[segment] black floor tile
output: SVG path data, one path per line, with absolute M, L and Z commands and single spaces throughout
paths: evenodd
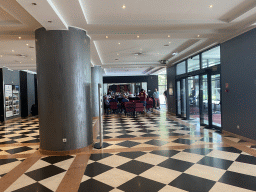
M 19 136 L 9 137 L 9 139 L 16 139 L 27 138 L 29 136 L 21 135 Z
M 130 161 L 118 167 L 116 168 L 118 168 L 125 171 L 139 175 L 140 174 L 149 169 L 153 167 L 154 166 L 146 163 L 145 163 L 134 160 Z
M 123 142 L 117 144 L 117 145 L 125 147 L 129 147 L 130 148 L 140 144 L 142 144 L 137 142 L 131 141 L 125 141 Z
M 183 161 L 170 158 L 168 159 L 163 162 L 157 165 L 159 166 L 174 170 L 182 172 L 186 171 L 186 170 L 195 164 L 192 163 Z
M 242 154 L 235 160 L 239 162 L 246 163 L 256 165 L 256 157 L 252 156 L 244 155 Z
M 151 140 L 147 142 L 144 143 L 147 144 L 148 144 L 156 146 L 162 146 L 168 143 L 168 141 L 157 140 L 155 139 L 153 140 Z
M 201 141 L 215 143 L 219 143 L 223 141 L 220 139 L 216 139 L 209 137 L 205 137 L 199 140 Z
M 22 142 L 20 143 L 39 143 L 41 141 L 38 139 L 32 139 L 34 140 L 30 140 Z
M 209 180 L 202 178 L 190 175 L 183 173 L 169 184 L 171 186 L 175 187 L 191 192 L 206 192 L 210 191 L 210 190 L 216 182 L 214 181 Z
M 0 145 L 5 144 L 9 144 L 18 143 L 16 141 L 12 140 L 10 141 L 8 141 L 0 142 Z
M 157 134 L 152 134 L 148 133 L 148 134 L 141 135 L 141 137 L 159 137 L 159 135 Z
M 163 156 L 167 157 L 171 157 L 179 153 L 180 153 L 180 151 L 170 150 L 158 150 L 154 151 L 150 152 L 150 153 Z
M 125 157 L 132 159 L 136 159 L 136 158 L 141 156 L 147 153 L 143 152 L 137 151 L 139 152 L 122 152 L 117 154 L 117 155 Z
M 185 134 L 177 133 L 169 133 L 169 136 L 183 136 Z
M 204 148 L 197 148 L 195 149 L 186 149 L 182 152 L 186 152 L 202 155 L 206 155 L 210 153 L 210 152 L 214 150 L 210 149 Z
M 29 150 L 33 150 L 34 149 L 29 147 L 23 146 L 25 147 L 14 148 L 16 149 L 11 149 L 6 151 L 7 153 L 14 154 L 24 152 Z
M 196 140 L 182 139 L 180 138 L 171 142 L 185 144 L 190 145 L 198 141 Z
M 256 177 L 251 176 L 238 173 L 234 172 L 226 171 L 223 176 L 220 178 L 219 182 L 225 183 L 226 184 L 235 186 L 251 190 L 256 191 Z
M 112 156 L 112 154 L 106 153 L 103 153 L 99 154 L 91 154 L 90 159 L 90 160 L 97 161 L 98 161 L 107 157 Z
M 86 191 L 91 192 L 108 192 L 112 190 L 113 188 L 114 190 L 114 188 L 110 186 L 98 181 L 93 179 L 90 179 L 80 184 L 80 186 L 78 192 L 88 192 Z
M 219 148 L 215 148 L 218 150 L 228 152 L 237 153 L 241 153 L 242 151 L 233 147 L 217 147 Z
M 118 189 L 119 189 L 126 192 L 156 192 L 163 188 L 165 185 L 161 183 L 151 180 L 138 176 L 118 187 Z
M 13 191 L 16 192 L 51 192 L 53 191 L 49 189 L 39 183 L 35 183 L 35 184 L 30 185 L 20 189 Z
M 213 157 L 204 156 L 206 157 L 202 158 L 199 162 L 196 163 L 199 164 L 200 164 L 213 167 L 222 169 L 227 170 L 233 162 L 233 161 L 226 160 Z
M 15 159 L 0 159 L 0 166 L 6 164 L 11 163 L 19 160 Z
M 119 138 L 132 138 L 136 137 L 136 136 L 125 134 L 121 135 L 116 137 Z
M 123 130 L 118 131 L 117 133 L 120 133 L 125 134 L 133 132 L 134 131 L 131 131 L 123 129 Z
M 49 165 L 51 166 L 44 167 L 27 173 L 25 173 L 26 175 L 37 181 L 40 181 L 53 176 L 61 173 L 65 171 L 65 170 L 60 168 L 53 165 Z
M 111 169 L 112 169 L 112 167 L 105 165 L 102 164 L 97 162 L 93 162 L 95 163 L 92 163 L 88 165 L 87 165 L 86 169 L 84 173 L 84 175 L 86 175 L 90 177 L 94 177 L 107 171 Z
M 40 159 L 43 160 L 49 163 L 54 164 L 68 159 L 75 158 L 72 156 L 50 156 L 48 157 Z

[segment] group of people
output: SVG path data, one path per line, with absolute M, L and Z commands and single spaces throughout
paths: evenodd
M 122 103 L 129 102 L 129 101 L 128 97 L 129 93 L 126 94 L 118 95 L 119 94 L 105 95 L 104 100 L 105 110 L 107 111 L 110 107 L 110 103 L 113 102 L 117 102 L 118 104 L 118 101 Z M 144 109 L 145 107 L 144 111 L 146 112 L 147 99 L 148 101 L 152 101 L 152 98 L 149 98 L 148 95 L 144 89 L 141 89 L 141 90 L 138 96 L 141 103 L 143 103 Z M 153 98 L 155 103 L 154 107 L 157 109 L 158 107 L 160 110 L 160 103 L 159 92 L 156 87 L 155 90 L 155 92 L 153 94 Z M 166 90 L 164 93 L 166 99 Z

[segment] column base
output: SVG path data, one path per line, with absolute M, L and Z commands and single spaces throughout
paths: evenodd
M 59 156 L 72 155 L 83 152 L 87 153 L 91 153 L 92 147 L 93 149 L 92 145 L 92 144 L 86 147 L 74 150 L 64 151 L 56 151 L 44 150 L 40 148 L 39 149 L 40 154 L 43 155 L 52 156 L 54 155 Z

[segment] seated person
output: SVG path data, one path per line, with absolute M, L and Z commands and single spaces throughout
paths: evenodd
M 117 100 L 114 95 L 113 98 L 108 102 L 117 102 Z
M 124 97 L 121 102 L 129 102 L 128 96 L 124 96 Z

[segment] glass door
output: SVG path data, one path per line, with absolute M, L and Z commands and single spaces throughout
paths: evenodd
M 221 91 L 220 93 L 221 88 L 220 83 L 220 74 L 216 74 L 218 75 L 211 75 L 211 89 L 212 95 L 211 93 L 212 105 L 212 125 L 219 127 L 221 127 L 221 106 L 220 99 Z
M 196 76 L 188 77 L 188 87 L 189 105 L 189 119 L 197 121 L 199 124 L 200 120 L 199 105 L 199 77 L 197 74 Z
M 201 91 L 202 93 L 202 106 L 201 110 L 202 108 L 201 124 L 205 125 L 209 125 L 208 108 L 208 82 L 207 75 L 202 75 Z
M 181 92 L 180 85 L 180 81 L 177 81 L 177 115 L 180 116 L 181 114 Z
M 182 79 L 181 82 L 181 117 L 186 118 L 186 97 L 187 99 L 186 94 L 186 79 Z

